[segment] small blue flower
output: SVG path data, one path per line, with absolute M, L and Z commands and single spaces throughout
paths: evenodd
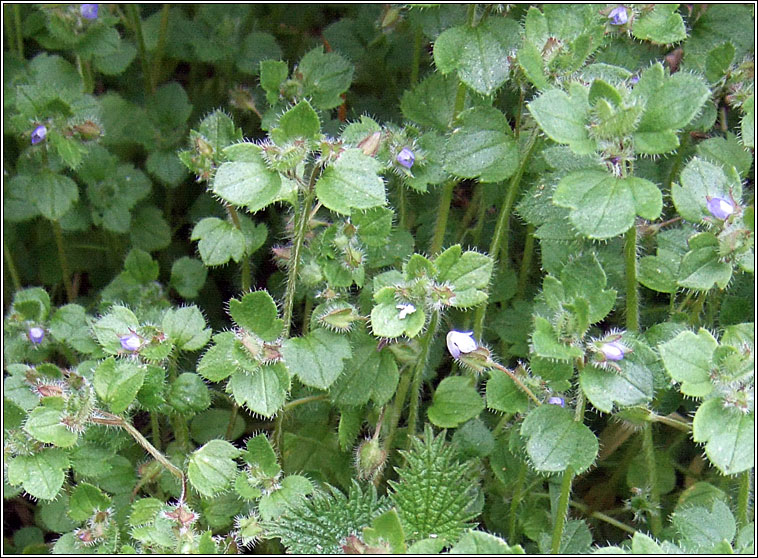
M 45 336 L 45 333 L 43 328 L 36 326 L 29 328 L 28 332 L 28 336 L 32 343 L 36 344 L 40 344 L 43 340 Z
M 624 358 L 625 354 L 628 350 L 625 346 L 617 341 L 613 341 L 608 343 L 603 344 L 600 349 L 603 354 L 607 360 L 615 361 L 619 361 Z
M 562 407 L 565 407 L 565 400 L 561 397 L 555 396 L 551 396 L 546 403 L 554 405 L 558 405 Z
M 477 344 L 473 337 L 473 332 L 461 332 L 453 330 L 446 335 L 446 343 L 449 351 L 453 358 L 458 359 L 462 353 L 470 353 L 477 349 Z
M 608 17 L 612 25 L 625 25 L 628 21 L 628 15 L 627 8 L 623 6 L 618 6 L 609 13 Z
M 639 76 L 635 75 L 630 78 L 630 83 L 633 85 L 637 84 L 639 81 Z
M 713 197 L 707 196 L 707 209 L 714 217 L 720 220 L 725 220 L 734 213 L 735 209 L 734 205 L 729 200 L 719 197 Z
M 97 19 L 98 15 L 98 4 L 82 4 L 80 7 L 80 12 L 82 17 L 86 19 L 92 20 Z
M 44 125 L 40 125 L 35 128 L 31 134 L 31 145 L 35 145 L 45 140 L 47 133 L 47 129 Z
M 410 169 L 413 165 L 415 160 L 415 156 L 412 150 L 405 146 L 396 157 L 397 162 L 405 168 Z
M 132 352 L 137 351 L 140 347 L 142 342 L 139 336 L 133 332 L 129 334 L 119 338 L 121 345 L 123 349 Z

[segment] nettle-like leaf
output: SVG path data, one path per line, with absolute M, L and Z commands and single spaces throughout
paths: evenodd
M 627 231 L 634 223 L 635 215 L 651 220 L 658 219 L 662 209 L 662 194 L 655 184 L 645 179 L 637 177 L 617 178 L 605 172 L 593 170 L 584 170 L 568 174 L 559 183 L 553 196 L 553 204 L 571 209 L 570 218 L 572 224 L 581 232 L 590 238 L 601 239 L 611 238 Z
M 693 440 L 705 444 L 705 452 L 709 459 L 722 473 L 731 475 L 750 469 L 754 466 L 755 456 L 755 434 L 754 429 L 755 419 L 754 412 L 745 413 L 731 406 L 725 406 L 725 402 L 720 398 L 714 398 L 705 402 L 698 408 L 693 421 Z
M 398 481 L 388 481 L 392 490 L 390 497 L 397 508 L 408 541 L 416 541 L 432 536 L 451 542 L 457 540 L 460 534 L 470 526 L 470 521 L 476 514 L 469 508 L 473 495 L 478 486 L 473 485 L 467 474 L 468 464 L 457 461 L 453 447 L 445 442 L 444 435 L 434 436 L 431 427 L 427 426 L 423 438 L 414 438 L 411 450 L 404 452 L 405 463 L 401 468 L 397 468 Z
M 590 468 L 597 456 L 599 446 L 597 438 L 587 426 L 574 420 L 573 414 L 567 409 L 554 405 L 542 405 L 529 412 L 521 427 L 520 433 L 526 440 L 526 451 L 535 470 L 546 473 L 563 471 L 570 466 L 576 474 Z
M 277 517 L 265 525 L 267 535 L 280 538 L 282 543 L 289 552 L 295 554 L 340 554 L 348 536 L 355 533 L 360 533 L 362 528 L 370 525 L 373 519 L 385 511 L 388 506 L 386 498 L 377 496 L 376 488 L 372 485 L 362 489 L 354 480 L 347 496 L 337 489 L 329 485 L 322 490 L 317 491 L 301 505 L 288 507 Z

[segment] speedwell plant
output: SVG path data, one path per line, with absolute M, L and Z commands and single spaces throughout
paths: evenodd
M 4 548 L 7 553 L 635 553 L 753 553 L 754 547 L 754 5 L 728 4 L 241 5 L 5 4 L 4 15 Z

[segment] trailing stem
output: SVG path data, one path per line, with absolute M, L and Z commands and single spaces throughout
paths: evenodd
M 241 290 L 244 294 L 249 291 L 251 287 L 250 259 L 248 254 L 244 254 L 241 263 Z M 242 232 L 242 229 L 238 214 L 235 208 L 231 205 L 225 203 L 225 207 L 235 227 Z
M 67 299 L 69 303 L 73 302 L 75 298 L 75 294 L 71 280 L 70 270 L 66 256 L 65 251 L 61 226 L 58 221 L 52 221 L 52 225 L 58 252 L 60 265 L 62 274 L 62 278 L 67 295 Z
M 639 304 L 637 284 L 637 230 L 636 226 L 632 226 L 625 234 L 624 251 L 625 267 L 626 289 L 626 322 L 627 330 L 632 331 L 639 331 Z
M 7 268 L 14 286 L 15 291 L 21 290 L 22 287 L 19 276 L 10 251 L 4 237 L 3 241 L 4 263 Z
M 649 524 L 652 535 L 657 539 L 662 529 L 662 523 L 659 510 L 660 506 L 660 499 L 658 489 L 656 460 L 655 455 L 652 428 L 652 424 L 646 423 L 642 432 L 643 440 L 642 444 L 648 475 L 648 482 L 650 485 L 650 497 L 652 510 L 650 511 Z
M 428 328 L 421 342 L 421 351 L 417 362 L 413 372 L 413 376 L 411 386 L 411 396 L 407 430 L 408 436 L 406 447 L 409 449 L 414 435 L 416 431 L 416 426 L 421 396 L 421 387 L 423 375 L 428 359 L 431 347 L 437 328 L 439 320 L 439 314 L 436 310 L 432 315 Z
M 751 517 L 749 504 L 751 491 L 752 470 L 746 470 L 741 474 L 739 482 L 738 502 L 737 509 L 737 522 L 742 527 L 748 525 Z
M 135 34 L 136 41 L 143 74 L 145 92 L 149 95 L 155 92 L 152 77 L 151 66 L 149 61 L 142 31 L 140 14 L 137 5 L 125 5 L 131 25 Z

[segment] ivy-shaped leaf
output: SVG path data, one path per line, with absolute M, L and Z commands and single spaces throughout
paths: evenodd
M 221 440 L 212 440 L 194 451 L 190 457 L 188 467 L 188 478 L 193 487 L 204 496 L 212 497 L 228 488 L 237 473 L 237 465 L 234 459 L 240 455 L 240 451 L 227 441 Z

